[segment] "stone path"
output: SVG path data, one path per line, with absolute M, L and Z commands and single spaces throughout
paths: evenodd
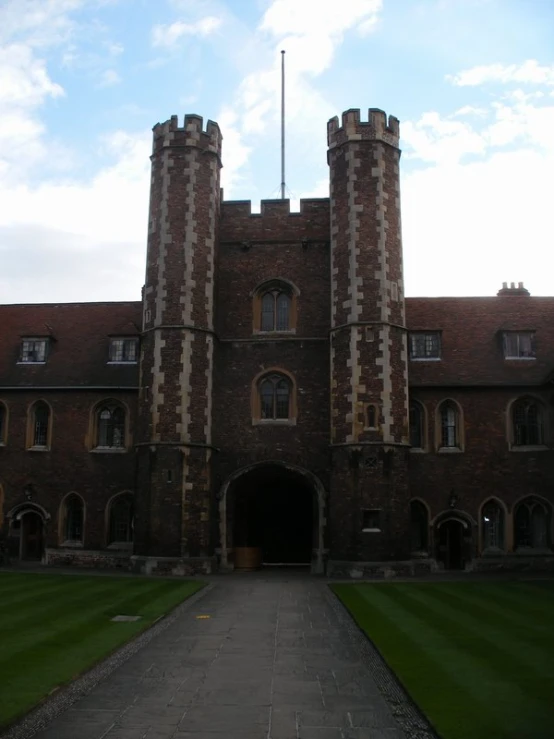
M 240 739 L 405 739 L 406 735 L 397 724 L 360 652 L 359 636 L 347 627 L 324 582 L 313 578 L 294 576 L 237 575 L 218 579 L 214 588 L 108 677 L 35 736 L 39 739 Z

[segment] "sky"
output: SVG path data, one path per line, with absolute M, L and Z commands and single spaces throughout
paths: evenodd
M 218 122 L 224 137 L 222 181 L 226 199 L 250 199 L 256 211 L 260 200 L 280 196 L 280 49 L 287 50 L 287 190 L 293 210 L 301 197 L 327 197 L 326 120 L 349 108 L 380 108 L 400 118 L 402 219 L 406 294 L 410 296 L 495 295 L 503 281 L 524 282 L 533 295 L 554 295 L 554 2 L 545 0 L 188 0 L 0 0 L 0 303 L 23 303 L 139 299 L 144 280 L 152 125 L 175 114 L 196 113 Z

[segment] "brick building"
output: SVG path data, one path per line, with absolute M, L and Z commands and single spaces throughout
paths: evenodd
M 397 119 L 371 108 L 367 123 L 352 109 L 328 123 L 330 198 L 302 200 L 299 213 L 290 213 L 288 201 L 262 201 L 260 213 L 251 213 L 250 201 L 223 201 L 220 190 L 221 136 L 218 126 L 191 114 L 180 128 L 176 117 L 154 127 L 146 276 L 142 302 L 0 306 L 0 540 L 9 557 L 179 573 L 231 569 L 242 557 L 260 554 L 265 563 L 310 563 L 313 572 L 335 574 L 418 572 L 438 568 L 552 567 L 553 432 L 554 298 L 532 297 L 522 285 L 503 286 L 497 296 L 480 298 L 404 298 L 399 185 L 399 127 Z

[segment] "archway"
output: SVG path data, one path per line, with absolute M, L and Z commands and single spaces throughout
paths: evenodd
M 8 530 L 8 550 L 11 556 L 22 560 L 39 561 L 43 559 L 46 539 L 46 522 L 50 519 L 50 515 L 41 505 L 31 502 L 26 502 L 15 507 L 8 512 L 7 517 L 9 523 Z
M 468 522 L 460 517 L 455 515 L 448 515 L 437 521 L 435 538 L 436 546 L 436 557 L 438 562 L 442 563 L 444 569 L 453 570 L 465 569 L 466 565 L 471 557 L 470 553 L 471 547 L 471 528 Z
M 255 547 L 261 550 L 262 564 L 267 565 L 306 565 L 314 573 L 324 573 L 323 552 L 324 508 L 325 493 L 320 481 L 312 474 L 301 468 L 276 462 L 269 462 L 248 467 L 233 474 L 222 487 L 220 505 L 221 567 L 226 569 L 232 566 L 235 547 Z

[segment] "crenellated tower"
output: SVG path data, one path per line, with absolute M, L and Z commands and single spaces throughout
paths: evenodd
M 210 465 L 212 450 L 212 387 L 214 340 L 214 262 L 220 203 L 221 136 L 218 126 L 209 120 L 204 131 L 202 117 L 187 114 L 181 128 L 176 116 L 153 128 L 153 141 L 146 277 L 143 298 L 143 319 L 137 459 L 137 509 L 135 529 L 136 553 L 140 555 L 154 554 L 175 557 L 205 556 L 209 553 Z
M 370 109 L 367 123 L 361 121 L 359 109 L 343 112 L 341 125 L 336 117 L 328 122 L 328 161 L 330 168 L 331 230 L 331 443 L 332 457 L 330 505 L 331 547 L 333 559 L 370 561 L 402 558 L 408 554 L 408 397 L 407 354 L 402 259 L 399 177 L 399 122 L 379 109 Z

